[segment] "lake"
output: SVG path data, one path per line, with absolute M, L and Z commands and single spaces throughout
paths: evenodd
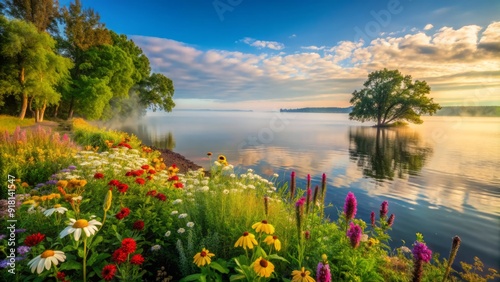
M 352 191 L 358 199 L 358 217 L 369 223 L 371 210 L 377 214 L 384 199 L 389 202 L 389 213 L 394 213 L 396 217 L 391 234 L 391 247 L 396 248 L 405 244 L 410 248 L 415 239 L 415 233 L 422 233 L 428 246 L 443 257 L 448 257 L 453 236 L 458 235 L 463 240 L 455 264 L 459 261 L 473 262 L 473 257 L 478 256 L 485 264 L 485 269 L 489 267 L 500 268 L 500 118 L 464 117 L 423 117 L 424 123 L 403 128 L 378 130 L 369 123 L 361 123 L 349 120 L 347 114 L 251 112 L 191 111 L 178 110 L 171 113 L 150 113 L 137 124 L 130 124 L 117 128 L 138 135 L 146 144 L 172 149 L 198 164 L 208 168 L 210 163 L 205 153 L 224 154 L 239 173 L 251 168 L 262 176 L 270 178 L 273 173 L 278 173 L 280 182 L 288 181 L 291 171 L 295 171 L 298 178 L 297 185 L 303 189 L 308 173 L 312 176 L 313 187 L 320 184 L 322 174 L 326 172 L 328 179 L 328 189 L 327 202 L 334 204 L 324 212 L 335 221 L 348 192 Z

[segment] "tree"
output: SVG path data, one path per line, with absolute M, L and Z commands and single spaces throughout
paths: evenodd
M 433 114 L 441 108 L 438 104 L 433 102 L 433 99 L 427 96 L 430 92 L 430 88 L 425 81 L 421 81 L 417 80 L 413 82 L 410 75 L 403 76 L 398 70 L 389 70 L 386 69 L 373 72 L 368 75 L 368 80 L 363 84 L 365 88 L 353 92 L 350 102 L 353 106 L 352 112 L 348 115 L 351 120 L 358 120 L 363 122 L 371 120 L 376 121 L 378 127 L 386 126 L 393 122 L 400 121 L 406 121 L 418 124 L 423 122 L 419 116 L 423 114 Z
M 58 55 L 54 52 L 55 42 L 46 32 L 38 32 L 36 28 L 33 24 L 19 20 L 13 20 L 9 21 L 2 17 L 0 19 L 0 31 L 2 31 L 2 42 L 0 46 L 0 55 L 2 58 L 2 63 L 0 66 L 0 94 L 5 95 L 12 95 L 21 100 L 21 109 L 19 115 L 20 119 L 24 119 L 29 103 L 31 106 L 34 100 L 38 110 L 42 109 L 48 103 L 54 102 L 59 100 L 59 94 L 55 92 L 54 88 L 59 81 L 68 73 L 68 69 L 71 65 L 70 61 Z M 38 122 L 39 112 L 35 117 Z
M 39 32 L 43 32 L 48 30 L 57 33 L 57 23 L 56 21 L 59 16 L 59 4 L 57 0 L 5 0 L 8 14 L 15 18 L 24 20 L 33 23 Z
M 174 88 L 172 80 L 162 74 L 157 73 L 153 73 L 150 77 L 142 82 L 139 86 L 139 97 L 142 105 L 148 107 L 154 111 L 158 110 L 162 110 L 170 112 L 175 105 L 172 99 L 174 92 Z

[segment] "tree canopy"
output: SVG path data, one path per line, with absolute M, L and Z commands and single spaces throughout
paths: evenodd
M 364 88 L 353 92 L 350 102 L 353 106 L 352 112 L 348 115 L 351 120 L 368 121 L 376 121 L 378 126 L 385 126 L 398 121 L 407 121 L 413 123 L 420 124 L 423 122 L 420 117 L 423 114 L 433 114 L 441 108 L 438 104 L 433 102 L 433 99 L 428 97 L 430 90 L 430 86 L 424 81 L 417 80 L 413 81 L 410 75 L 403 76 L 398 70 L 390 70 L 385 69 L 373 72 L 368 75 L 368 80 L 363 84 Z

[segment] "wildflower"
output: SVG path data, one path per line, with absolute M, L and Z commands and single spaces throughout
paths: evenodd
M 167 231 L 164 235 L 165 237 L 169 237 L 171 235 L 171 231 Z
M 416 241 L 414 244 L 413 250 L 412 251 L 414 259 L 413 282 L 417 282 L 421 281 L 422 277 L 423 269 L 423 263 L 427 263 L 431 260 L 432 256 L 432 250 L 428 249 L 425 243 L 423 243 Z
M 295 173 L 294 171 L 291 172 L 291 176 L 290 193 L 290 200 L 294 200 L 293 199 L 295 195 L 295 188 L 296 184 Z
M 293 277 L 291 281 L 294 282 L 312 282 L 316 281 L 310 276 L 310 271 L 305 270 L 305 269 L 303 266 L 301 270 L 296 270 L 292 271 L 292 275 Z
M 64 272 L 60 272 L 58 270 L 56 277 L 58 282 L 59 280 L 65 282 L 63 281 L 68 281 L 64 279 L 66 278 L 66 274 Z
M 120 183 L 118 180 L 114 179 L 109 182 L 108 183 L 109 186 L 113 186 L 118 187 L 118 186 Z
M 141 168 L 142 169 L 147 170 L 151 167 L 149 165 L 145 164 L 146 165 L 142 165 Z
M 35 246 L 40 243 L 40 242 L 44 240 L 45 236 L 45 235 L 40 233 L 36 233 L 36 234 L 29 235 L 24 241 L 24 245 L 31 247 Z
M 393 214 L 392 213 L 387 221 L 387 225 L 390 227 L 392 226 L 395 218 L 395 215 Z
M 142 178 L 136 178 L 135 183 L 137 183 L 141 185 L 144 185 L 145 184 L 145 180 Z
M 55 212 L 62 214 L 69 210 L 68 209 L 64 207 L 63 207 L 59 204 L 55 204 L 53 208 L 48 209 L 44 211 L 44 215 L 48 217 L 52 215 Z
M 154 245 L 151 247 L 151 251 L 159 251 L 161 248 L 161 246 L 159 245 Z
M 181 218 L 186 218 L 188 216 L 187 213 L 183 213 L 179 215 L 178 218 L 183 219 Z
M 133 227 L 134 230 L 143 230 L 144 228 L 144 221 L 140 220 L 138 220 L 134 222 Z
M 346 222 L 354 218 L 356 214 L 357 210 L 357 202 L 355 197 L 353 193 L 351 192 L 349 192 L 345 200 L 344 209 L 345 216 L 346 218 Z
M 189 222 L 185 225 L 190 228 L 194 227 L 194 222 Z
M 405 253 L 411 253 L 412 252 L 408 247 L 404 246 L 400 247 L 401 251 Z
M 160 200 L 161 201 L 166 201 L 167 197 L 163 194 L 161 193 L 159 193 L 154 197 Z
M 28 246 L 19 246 L 17 249 L 18 254 L 22 256 L 29 252 L 31 248 Z
M 134 252 L 135 252 L 136 248 L 137 248 L 137 244 L 134 239 L 130 238 L 126 238 L 122 240 L 122 243 L 121 248 L 125 253 L 130 254 Z
M 368 246 L 371 246 L 369 247 L 379 244 L 380 241 L 378 239 L 374 238 L 369 238 L 368 241 Z
M 178 181 L 179 179 L 180 178 L 176 175 L 170 177 L 166 180 L 169 181 Z
M 103 205 L 103 209 L 105 213 L 110 209 L 112 202 L 112 189 L 110 188 L 107 193 L 105 197 Z
M 175 210 L 171 212 L 171 215 L 175 215 L 178 214 L 178 211 Z
M 177 183 L 174 183 L 174 187 L 177 188 L 183 188 L 184 187 L 183 183 L 179 182 L 175 182 Z
M 361 227 L 351 222 L 350 225 L 350 227 L 347 233 L 348 238 L 349 237 L 351 244 L 351 245 L 353 248 L 357 248 L 358 247 L 361 240 L 362 234 L 362 232 Z
M 269 235 L 263 241 L 269 245 L 274 245 L 274 249 L 277 251 L 280 251 L 281 247 L 281 243 L 277 236 L 273 236 Z
M 451 270 L 451 265 L 452 265 L 454 261 L 459 248 L 461 243 L 461 240 L 459 236 L 454 236 L 452 242 L 452 247 L 449 255 L 447 268 L 446 269 L 443 281 L 445 281 L 447 278 Z
M 116 265 L 112 264 L 109 264 L 103 267 L 101 274 L 104 280 L 109 281 L 113 279 L 117 270 L 117 269 Z
M 307 230 L 304 232 L 304 236 L 306 240 L 309 240 L 311 235 L 310 236 L 310 232 L 311 231 Z
M 264 232 L 267 234 L 273 234 L 275 231 L 275 227 L 270 224 L 268 224 L 267 220 L 263 220 L 260 222 L 254 223 L 252 226 L 253 230 L 254 228 L 256 232 Z
M 121 193 L 126 193 L 128 189 L 129 188 L 127 184 L 123 183 L 120 183 L 116 186 L 118 190 Z
M 154 174 L 157 172 L 153 169 L 149 169 L 148 172 L 148 174 Z
M 62 188 L 64 188 L 68 185 L 68 181 L 64 180 L 59 180 L 56 184 L 56 186 L 58 186 Z
M 274 266 L 271 262 L 266 260 L 261 257 L 259 257 L 253 264 L 254 271 L 256 272 L 258 276 L 267 278 L 271 276 L 271 275 L 274 271 Z
M 182 199 L 177 199 L 173 201 L 172 204 L 174 205 L 182 203 Z
M 92 220 L 88 221 L 84 219 L 74 220 L 76 219 L 70 219 L 70 223 L 68 225 L 60 234 L 60 238 L 62 238 L 66 236 L 67 235 L 74 233 L 74 241 L 78 241 L 83 231 L 87 237 L 94 235 L 97 230 L 98 230 L 97 225 L 102 225 L 102 223 L 97 221 L 98 220 Z
M 33 259 L 27 264 L 31 268 L 31 272 L 35 273 L 35 268 L 38 274 L 39 274 L 43 271 L 44 267 L 48 271 L 52 266 L 52 264 L 56 265 L 60 262 L 64 262 L 66 258 L 65 254 L 61 251 L 46 250 L 40 255 L 39 255 Z
M 99 172 L 95 173 L 93 177 L 96 179 L 100 179 L 104 178 L 104 174 L 102 173 Z
M 211 253 L 207 249 L 203 248 L 201 252 L 197 253 L 193 258 L 194 258 L 193 264 L 194 263 L 199 267 L 210 264 L 211 262 L 211 257 L 215 256 L 215 254 Z
M 183 234 L 185 231 L 185 229 L 183 228 L 179 228 L 177 232 L 180 234 Z
M 381 205 L 380 214 L 380 218 L 385 218 L 388 212 L 388 203 L 387 201 L 383 201 L 383 203 Z
M 154 197 L 157 193 L 157 191 L 155 190 L 150 190 L 152 191 L 148 191 L 146 194 L 146 196 L 153 196 Z
M 255 235 L 248 232 L 244 232 L 242 236 L 238 239 L 234 246 L 235 247 L 242 247 L 245 249 L 250 248 L 248 249 L 253 249 L 254 245 L 258 245 L 257 241 L 255 239 Z
M 122 248 L 118 248 L 120 249 L 115 250 L 113 254 L 112 253 L 112 258 L 115 263 L 119 264 L 123 263 L 127 261 L 128 255 Z
M 295 206 L 298 207 L 299 207 L 303 206 L 306 200 L 304 197 L 302 197 L 296 202 Z
M 328 263 L 326 254 L 323 254 L 322 257 L 322 261 L 319 262 L 317 267 L 316 276 L 316 280 L 319 282 L 330 282 L 331 280 L 331 275 L 329 265 Z
M 118 220 L 120 220 L 124 218 L 130 214 L 130 209 L 126 207 L 122 208 L 115 216 Z
M 143 264 L 145 260 L 143 256 L 140 254 L 135 254 L 135 256 L 134 254 L 130 260 L 130 263 L 136 265 L 141 265 Z
M 219 155 L 218 158 L 218 162 L 223 165 L 225 166 L 229 165 L 228 164 L 226 157 L 223 155 Z
M 375 212 L 372 211 L 370 215 L 370 219 L 372 227 L 375 227 Z

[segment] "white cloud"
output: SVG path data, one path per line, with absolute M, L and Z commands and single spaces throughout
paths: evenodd
M 253 39 L 253 38 L 246 37 L 240 40 L 240 41 L 254 47 L 256 47 L 260 49 L 264 48 L 268 48 L 274 50 L 281 50 L 285 48 L 284 44 L 274 41 L 265 41 Z
M 424 30 L 429 30 L 433 28 L 434 26 L 431 24 L 427 24 L 426 26 L 425 24 Z
M 290 103 L 299 101 L 320 104 L 325 101 L 341 101 L 347 106 L 350 93 L 360 88 L 370 72 L 384 68 L 398 69 L 404 74 L 409 74 L 416 79 L 425 79 L 432 88 L 431 96 L 438 102 L 452 100 L 451 95 L 457 93 L 474 97 L 477 91 L 491 94 L 487 97 L 488 101 L 500 101 L 500 37 L 500 22 L 494 22 L 483 28 L 476 25 L 469 25 L 458 28 L 444 27 L 429 34 L 422 32 L 376 38 L 369 43 L 346 41 L 338 42 L 335 47 L 313 46 L 302 47 L 297 53 L 291 54 L 280 52 L 255 54 L 213 49 L 203 51 L 184 43 L 172 40 L 137 36 L 132 38 L 149 58 L 154 72 L 160 72 L 173 79 L 176 91 L 175 99 L 209 99 L 230 103 L 243 102 L 250 104 L 254 101 L 266 101 Z M 256 47 L 279 50 L 281 43 L 244 38 L 240 41 Z M 310 52 L 321 50 L 325 52 Z
M 290 38 L 294 38 L 298 36 L 295 34 L 293 34 L 288 37 Z

